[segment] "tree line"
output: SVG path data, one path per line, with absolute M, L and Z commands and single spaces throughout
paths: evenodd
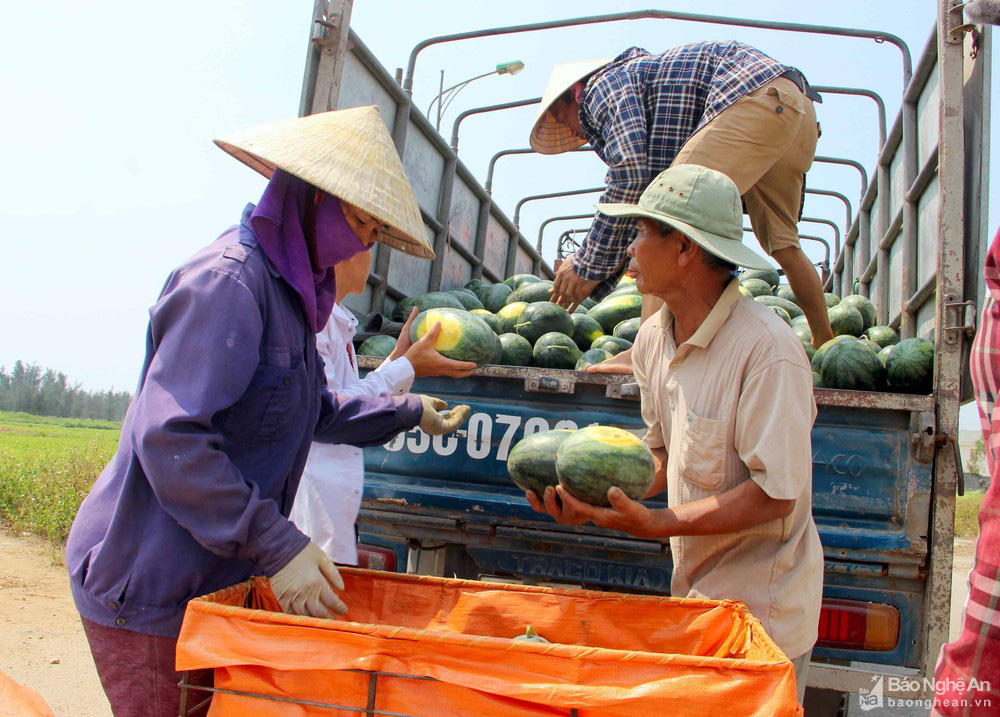
M 131 400 L 131 393 L 124 391 L 85 391 L 78 382 L 71 384 L 65 373 L 18 360 L 9 373 L 4 367 L 0 367 L 0 410 L 30 413 L 36 415 L 75 418 L 87 418 L 117 421 L 122 420 Z

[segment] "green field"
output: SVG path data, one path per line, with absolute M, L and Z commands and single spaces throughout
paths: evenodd
M 0 522 L 15 530 L 29 532 L 60 542 L 65 540 L 79 505 L 116 449 L 120 428 L 120 423 L 94 420 L 45 417 L 19 413 L 0 412 Z

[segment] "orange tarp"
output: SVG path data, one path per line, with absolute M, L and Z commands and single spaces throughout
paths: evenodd
M 575 708 L 579 717 L 661 714 L 697 717 L 712 713 L 766 716 L 799 715 L 793 666 L 741 602 L 682 599 L 459 580 L 343 568 L 348 614 L 341 620 L 301 617 L 282 614 L 264 577 L 189 602 L 177 648 L 177 670 L 215 668 L 215 687 L 246 695 L 215 694 L 210 716 L 322 716 L 359 713 L 301 704 L 311 702 L 363 710 L 370 705 L 385 712 L 426 717 L 453 715 L 567 715 Z M 552 644 L 510 640 L 530 625 Z
M 53 713 L 39 693 L 32 689 L 21 685 L 0 671 L 0 717 L 55 717 Z

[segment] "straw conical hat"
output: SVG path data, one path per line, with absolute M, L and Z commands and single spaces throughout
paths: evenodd
M 259 126 L 214 140 L 219 147 L 268 178 L 277 167 L 353 205 L 387 225 L 389 229 L 379 233 L 379 241 L 410 254 L 425 258 L 434 257 L 416 198 L 387 129 L 376 107 L 368 106 L 321 113 Z
M 569 128 L 555 120 L 548 112 L 554 102 L 565 92 L 577 82 L 610 63 L 611 59 L 593 59 L 560 64 L 554 67 L 547 86 L 543 95 L 529 141 L 532 148 L 537 152 L 543 154 L 557 154 L 583 146 L 587 142 L 572 133 Z

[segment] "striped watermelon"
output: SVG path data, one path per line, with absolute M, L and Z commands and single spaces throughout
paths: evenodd
M 500 333 L 511 333 L 515 331 L 515 327 L 519 320 L 519 316 L 528 305 L 526 302 L 516 302 L 508 303 L 495 313 L 500 323 Z
M 433 346 L 439 353 L 453 360 L 474 362 L 481 366 L 494 359 L 499 354 L 500 342 L 496 334 L 483 319 L 463 309 L 433 308 L 418 314 L 410 327 L 410 338 L 414 343 L 424 336 L 436 322 L 441 322 L 441 331 Z
M 594 319 L 587 314 L 573 313 L 572 318 L 574 325 L 573 337 L 581 351 L 587 351 L 591 346 L 594 340 L 603 335 L 603 330 L 600 324 Z
M 780 281 L 780 276 L 776 270 L 766 270 L 746 269 L 739 274 L 739 280 L 742 283 L 750 279 L 760 279 L 766 282 L 773 288 L 777 288 Z
M 512 289 L 512 291 L 517 289 L 524 284 L 529 283 L 536 283 L 542 280 L 540 278 L 531 274 L 523 273 L 521 274 L 516 274 L 505 279 L 503 283 Z
M 862 332 L 872 327 L 876 324 L 876 311 L 875 307 L 870 300 L 865 297 L 856 294 L 852 294 L 843 298 L 841 303 L 850 305 L 857 309 L 861 314 L 863 318 L 864 325 Z
M 634 317 L 623 321 L 617 324 L 614 328 L 612 335 L 619 338 L 623 338 L 634 343 L 637 334 L 639 329 L 641 320 L 640 317 Z
M 600 323 L 605 333 L 610 335 L 620 322 L 630 318 L 639 317 L 641 313 L 642 296 L 638 294 L 624 294 L 618 296 L 605 299 L 589 310 L 589 315 Z
M 480 310 L 484 309 L 482 302 L 478 299 L 476 295 L 469 290 L 465 289 L 456 289 L 446 292 L 456 297 L 466 310 Z
M 514 326 L 515 332 L 524 337 L 533 344 L 545 333 L 556 332 L 570 336 L 574 333 L 575 325 L 571 314 L 564 308 L 554 303 L 547 301 L 532 302 L 520 313 L 517 322 Z
M 524 491 L 533 491 L 541 498 L 547 486 L 557 486 L 556 458 L 557 452 L 562 443 L 575 431 L 564 429 L 556 429 L 535 433 L 522 439 L 510 451 L 507 461 L 507 468 L 513 482 Z
M 748 290 L 753 297 L 759 296 L 772 295 L 772 286 L 764 280 L 752 278 L 741 283 L 741 286 Z
M 575 365 L 575 370 L 581 370 L 609 359 L 612 355 L 608 352 L 602 349 L 589 349 L 583 353 Z
M 855 337 L 860 336 L 864 329 L 864 318 L 858 309 L 847 303 L 841 303 L 828 309 L 828 317 L 834 336 L 847 335 Z
M 499 340 L 501 345 L 501 353 L 500 362 L 503 365 L 516 366 L 530 366 L 532 361 L 532 345 L 523 337 L 513 333 L 504 333 L 499 336 Z
M 639 500 L 645 497 L 653 482 L 655 466 L 651 450 L 634 434 L 619 428 L 599 425 L 580 429 L 564 439 L 557 452 L 556 468 L 559 484 L 573 496 L 592 505 L 609 506 L 607 494 L 609 488 L 617 485 L 630 499 Z
M 396 344 L 396 339 L 388 335 L 376 335 L 368 338 L 359 346 L 356 352 L 358 356 L 373 356 L 383 358 L 388 357 L 394 349 Z
M 841 303 L 841 299 L 837 295 L 830 293 L 824 293 L 824 297 L 827 307 L 831 308 Z
M 477 316 L 487 323 L 494 332 L 498 334 L 502 333 L 500 321 L 497 316 L 485 309 L 470 309 L 470 313 Z
M 420 313 L 433 308 L 448 308 L 460 310 L 465 310 L 464 305 L 453 294 L 446 292 L 430 292 L 418 296 L 405 298 L 397 303 L 392 315 L 393 320 L 402 321 L 408 319 L 412 309 L 415 305 Z
M 899 343 L 899 335 L 894 329 L 888 326 L 878 325 L 870 327 L 864 331 L 864 335 L 877 343 L 884 348 Z
M 592 349 L 601 348 L 614 355 L 632 346 L 632 342 L 619 337 L 605 335 L 594 340 L 590 347 Z
M 559 369 L 574 369 L 581 356 L 581 352 L 572 338 L 565 334 L 553 331 L 545 334 L 538 338 L 534 345 L 533 352 L 533 364 L 537 367 Z
M 765 295 L 756 297 L 754 301 L 771 307 L 776 306 L 783 309 L 793 318 L 803 315 L 802 309 L 797 305 L 784 299 L 775 296 Z
M 849 339 L 831 346 L 822 361 L 820 373 L 824 387 L 843 390 L 882 391 L 886 386 L 886 370 L 882 365 L 877 356 L 865 343 L 855 339 Z
M 547 280 L 541 280 L 537 282 L 523 283 L 507 297 L 506 302 L 508 304 L 520 301 L 528 303 L 543 301 L 549 301 L 551 297 L 552 282 Z
M 922 338 L 911 338 L 900 341 L 887 359 L 885 369 L 887 373 L 891 390 L 907 393 L 927 394 L 932 392 L 934 373 L 934 343 Z

